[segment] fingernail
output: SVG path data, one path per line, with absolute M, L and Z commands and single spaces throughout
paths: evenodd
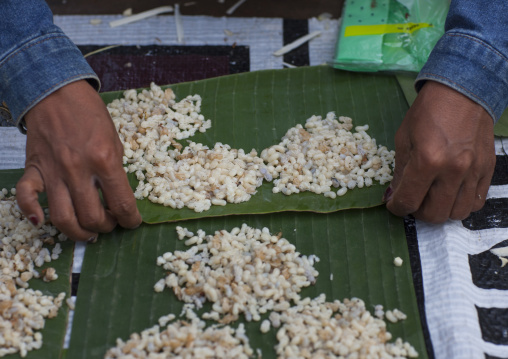
M 97 236 L 93 236 L 89 238 L 87 242 L 88 243 L 96 243 L 97 239 Z
M 382 201 L 386 203 L 387 202 L 391 200 L 393 194 L 393 190 L 391 186 L 391 184 L 386 190 L 383 196 L 383 197 Z
M 31 215 L 28 217 L 30 221 L 33 225 L 33 226 L 38 227 L 39 223 L 38 217 L 35 215 Z

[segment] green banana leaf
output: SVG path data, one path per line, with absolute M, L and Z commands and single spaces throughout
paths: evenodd
M 39 279 L 33 279 L 29 281 L 29 287 L 35 290 L 39 290 L 46 295 L 56 296 L 62 292 L 66 292 L 66 298 L 70 296 L 71 286 L 71 275 L 74 245 L 74 242 L 69 240 L 61 243 L 62 249 L 59 259 L 43 266 L 37 270 L 51 266 L 56 269 L 58 276 L 58 280 L 47 283 Z M 41 349 L 28 352 L 26 359 L 55 358 L 61 358 L 67 323 L 69 308 L 64 302 L 58 313 L 57 317 L 50 319 L 46 319 L 45 326 L 41 331 L 43 338 L 43 345 Z M 2 170 L 0 173 L 0 188 L 14 188 L 17 182 L 23 173 L 23 170 Z M 13 354 L 5 357 L 11 359 L 22 358 L 17 354 Z
M 417 94 L 414 88 L 414 82 L 416 79 L 417 74 L 399 74 L 395 76 L 406 98 L 408 104 L 410 107 L 416 98 Z M 508 137 L 508 110 L 505 110 L 497 122 L 494 127 L 494 135 L 501 137 Z
M 268 227 L 273 234 L 282 231 L 283 236 L 294 244 L 299 252 L 306 255 L 315 254 L 321 259 L 315 266 L 319 272 L 316 284 L 303 290 L 301 295 L 313 297 L 325 292 L 328 300 L 358 297 L 364 300 L 368 309 L 373 313 L 375 304 L 383 304 L 385 309 L 399 308 L 409 316 L 407 320 L 394 324 L 388 322 L 388 329 L 395 338 L 400 337 L 412 344 L 420 354 L 419 358 L 427 358 L 413 285 L 408 253 L 402 219 L 392 216 L 383 206 L 374 208 L 342 211 L 326 214 L 319 214 L 306 212 L 208 218 L 182 223 L 145 224 L 133 231 L 119 229 L 110 234 L 102 236 L 97 243 L 87 247 L 81 275 L 68 358 L 79 359 L 103 358 L 107 350 L 114 345 L 117 338 L 127 340 L 132 333 L 141 331 L 158 323 L 158 318 L 169 313 L 180 314 L 183 303 L 178 301 L 172 291 L 166 289 L 161 293 L 154 292 L 153 285 L 165 275 L 164 270 L 156 264 L 156 257 L 166 252 L 187 249 L 183 242 L 178 240 L 175 229 L 178 224 L 192 231 L 203 229 L 209 234 L 222 229 L 229 230 L 244 223 L 257 228 Z M 252 348 L 261 348 L 264 358 L 275 358 L 276 330 L 263 335 L 259 329 L 261 322 L 246 322 L 239 320 L 245 323 Z M 405 261 L 401 267 L 395 267 L 392 262 L 398 255 Z
M 503 137 L 508 137 L 508 110 L 505 110 L 494 127 L 494 133 L 496 136 Z
M 354 125 L 369 125 L 369 133 L 378 143 L 394 150 L 394 135 L 408 107 L 404 96 L 394 76 L 354 73 L 335 70 L 325 66 L 292 69 L 259 71 L 179 84 L 170 86 L 179 100 L 188 95 L 199 94 L 202 98 L 202 114 L 212 121 L 212 128 L 203 134 L 199 133 L 188 140 L 212 146 L 217 142 L 227 143 L 234 148 L 242 148 L 248 152 L 253 148 L 259 153 L 265 148 L 277 144 L 288 129 L 299 123 L 303 124 L 312 115 L 324 115 L 333 110 L 337 115 L 351 116 Z M 146 224 L 187 219 L 238 214 L 259 214 L 286 211 L 308 211 L 324 213 L 351 208 L 367 208 L 382 204 L 382 198 L 386 185 L 375 184 L 371 187 L 349 191 L 345 196 L 332 199 L 309 192 L 288 196 L 272 193 L 272 183 L 265 182 L 248 202 L 216 206 L 205 212 L 197 213 L 187 208 L 179 210 L 153 203 L 146 199 L 138 201 L 138 207 Z M 105 104 L 123 96 L 122 91 L 101 94 Z M 137 184 L 135 176 L 129 175 L 133 189 Z
M 88 246 L 82 270 L 71 341 L 66 358 L 102 358 L 108 348 L 114 345 L 117 337 L 127 340 L 129 335 L 155 325 L 160 316 L 172 312 L 179 315 L 182 305 L 171 292 L 155 293 L 152 285 L 165 274 L 155 263 L 157 256 L 165 252 L 184 248 L 183 242 L 178 241 L 175 232 L 176 223 L 161 223 L 185 219 L 197 219 L 180 224 L 194 231 L 200 228 L 210 233 L 223 228 L 230 229 L 243 223 L 258 227 L 267 226 L 274 234 L 280 231 L 304 254 L 315 254 L 322 259 L 316 266 L 320 273 L 316 285 L 303 291 L 302 295 L 314 297 L 325 292 L 329 300 L 356 296 L 364 299 L 371 312 L 375 304 L 382 304 L 386 309 L 399 308 L 409 316 L 405 322 L 387 325 L 394 337 L 401 337 L 415 346 L 422 358 L 427 358 L 412 281 L 409 259 L 402 220 L 391 215 L 380 204 L 385 186 L 380 185 L 348 192 L 345 196 L 334 200 L 310 193 L 288 196 L 271 193 L 271 183 L 265 183 L 250 201 L 242 204 L 214 207 L 209 211 L 199 214 L 187 209 L 176 210 L 151 203 L 147 200 L 137 202 L 145 222 L 162 224 L 144 225 L 132 232 L 118 228 L 108 235 L 101 235 L 99 242 Z M 393 136 L 409 105 L 394 76 L 348 73 L 321 67 L 262 71 L 181 84 L 172 86 L 178 98 L 197 93 L 203 97 L 202 113 L 212 120 L 212 128 L 204 134 L 198 134 L 190 140 L 211 145 L 220 141 L 237 148 L 261 150 L 279 142 L 287 129 L 315 114 L 324 115 L 329 111 L 352 117 L 355 125 L 370 124 L 369 132 L 380 143 L 393 150 Z M 246 323 L 252 347 L 262 349 L 265 358 L 274 358 L 275 330 L 264 335 L 259 332 L 259 323 Z M 102 94 L 106 103 L 122 96 L 120 92 Z M 399 255 L 404 261 L 403 267 L 393 267 L 392 260 Z M 57 355 L 41 354 L 39 358 L 58 358 L 61 353 Z M 23 171 L 17 171 L 12 178 L 14 184 Z M 60 327 L 59 334 L 62 338 L 66 328 Z M 337 210 L 352 208 L 375 207 L 366 209 Z M 135 180 L 131 177 L 131 184 L 135 186 Z

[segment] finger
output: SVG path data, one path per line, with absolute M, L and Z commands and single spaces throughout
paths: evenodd
M 89 231 L 105 233 L 110 232 L 116 226 L 117 222 L 115 218 L 106 210 L 101 202 L 97 186 L 94 184 L 92 179 L 86 180 L 80 180 L 76 179 L 73 183 L 68 185 L 68 186 L 78 221 L 81 227 Z
M 479 210 L 484 206 L 488 193 L 491 183 L 492 177 L 494 173 L 496 163 L 496 159 L 494 151 L 492 151 L 485 161 L 483 161 L 484 170 L 482 172 L 482 176 L 478 182 L 478 185 L 476 191 L 476 195 L 475 202 L 472 209 L 472 212 L 475 212 Z M 487 148 L 493 148 L 492 143 L 485 146 Z
M 16 197 L 18 205 L 23 213 L 30 221 L 34 226 L 38 227 L 44 223 L 44 213 L 38 201 L 38 193 L 44 192 L 44 183 L 39 171 L 34 167 L 27 167 L 24 174 L 18 182 L 16 186 Z
M 394 171 L 393 178 L 390 184 L 390 187 L 392 191 L 396 189 L 399 185 L 401 181 L 403 174 L 405 168 L 409 160 L 410 156 L 410 148 L 411 146 L 408 137 L 405 132 L 403 126 L 398 131 L 395 138 L 395 145 L 396 149 L 395 160 L 395 166 Z M 390 198 L 385 198 L 388 200 Z
M 395 163 L 399 163 L 400 165 L 399 166 L 395 166 L 393 176 L 391 181 L 388 187 L 385 191 L 383 195 L 382 201 L 385 203 L 390 202 L 393 196 L 393 191 L 398 187 L 402 177 L 402 173 L 403 173 L 405 167 L 405 163 L 399 159 L 398 160 L 398 156 L 396 152 L 395 159 Z
M 415 161 L 410 160 L 404 168 L 400 176 L 400 181 L 395 189 L 393 189 L 393 195 L 386 205 L 389 211 L 398 216 L 403 216 L 414 213 L 420 208 L 434 180 L 432 176 L 427 174 L 428 171 L 423 171 L 419 169 L 419 166 L 415 165 Z
M 105 200 L 108 205 L 108 209 L 118 222 L 119 225 L 125 228 L 136 228 L 142 223 L 142 218 L 137 208 L 137 204 L 123 168 L 121 166 L 120 169 L 115 171 L 117 174 L 112 174 L 106 179 L 100 180 L 99 184 L 101 188 Z
M 481 172 L 486 174 L 480 178 L 478 175 L 470 175 L 464 182 L 457 196 L 456 202 L 454 205 L 450 218 L 462 220 L 468 217 L 470 213 L 478 210 L 482 208 L 485 202 L 490 184 L 490 180 L 493 172 L 488 169 Z
M 414 214 L 414 217 L 432 223 L 442 223 L 452 217 L 452 213 L 455 203 L 459 197 L 461 188 L 465 189 L 463 193 L 464 197 L 459 204 L 467 207 L 461 209 L 457 208 L 458 212 L 466 211 L 470 212 L 471 202 L 474 197 L 471 193 L 474 193 L 476 187 L 474 179 L 465 182 L 465 174 L 451 170 L 439 175 L 439 178 L 435 180 L 430 188 L 426 197 L 420 208 Z
M 416 218 L 431 223 L 444 223 L 450 216 L 457 191 L 447 192 L 441 182 L 441 185 L 432 184 L 427 195 L 418 209 L 412 214 Z
M 77 241 L 94 241 L 97 237 L 97 232 L 91 231 L 81 227 L 76 216 L 70 194 L 66 185 L 62 182 L 57 182 L 48 187 L 47 191 L 50 213 L 50 219 L 55 226 L 68 237 Z
M 456 220 L 462 220 L 468 217 L 473 210 L 474 203 L 478 199 L 477 190 L 477 179 L 473 179 L 464 182 L 461 187 L 457 195 L 457 197 L 450 213 L 450 218 Z
M 491 181 L 491 177 L 487 176 L 483 176 L 480 180 L 476 189 L 476 194 L 473 206 L 471 211 L 474 212 L 479 211 L 485 205 L 485 201 L 486 201 Z

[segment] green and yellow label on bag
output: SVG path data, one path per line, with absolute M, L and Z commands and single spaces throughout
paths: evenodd
M 336 52 L 333 61 L 333 67 L 344 70 L 372 72 L 377 71 L 392 71 L 419 72 L 427 60 L 432 49 L 444 32 L 444 25 L 450 1 L 435 0 L 345 0 L 341 25 L 337 41 Z
M 433 27 L 433 25 L 428 23 L 404 23 L 400 24 L 390 24 L 368 25 L 352 25 L 346 27 L 344 35 L 345 37 L 356 36 L 381 35 L 391 33 L 412 33 L 420 29 L 424 28 Z

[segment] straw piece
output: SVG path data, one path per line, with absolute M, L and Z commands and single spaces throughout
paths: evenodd
M 280 49 L 274 52 L 273 55 L 276 56 L 281 56 L 289 52 L 316 37 L 320 35 L 321 35 L 321 31 L 315 31 L 298 39 L 291 43 L 284 46 Z
M 98 53 L 109 50 L 110 49 L 121 46 L 122 45 L 112 45 L 104 47 L 103 47 L 88 53 L 83 56 L 85 58 Z
M 228 9 L 226 12 L 227 15 L 231 15 L 239 6 L 243 4 L 246 0 L 241 0 L 239 1 Z
M 297 68 L 298 66 L 285 62 L 282 62 L 282 64 L 288 68 Z
M 118 20 L 110 21 L 110 27 L 116 27 L 138 21 L 164 13 L 169 12 L 173 12 L 173 6 L 164 6 L 156 8 L 143 12 L 130 16 Z
M 496 247 L 498 248 L 493 248 L 489 251 L 495 255 L 504 257 L 508 256 L 508 247 Z
M 182 21 L 179 4 L 175 4 L 174 14 L 176 27 L 177 39 L 178 43 L 182 43 L 183 41 L 184 34 Z

